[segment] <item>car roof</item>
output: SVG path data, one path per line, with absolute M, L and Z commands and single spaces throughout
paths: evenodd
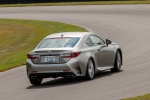
M 93 34 L 95 33 L 87 32 L 60 32 L 62 33 L 57 33 L 51 34 L 44 38 L 50 38 L 63 37 L 82 37 L 88 34 Z

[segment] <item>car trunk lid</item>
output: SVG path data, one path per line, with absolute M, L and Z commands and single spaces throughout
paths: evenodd
M 72 49 L 67 49 L 69 48 L 65 49 L 51 49 L 47 50 L 49 49 L 46 50 L 42 49 L 44 50 L 41 49 L 35 50 L 31 53 L 27 54 L 31 56 L 31 59 L 33 63 L 38 64 L 53 64 L 64 63 L 68 62 L 71 58 L 72 57 L 63 57 L 66 56 L 72 53 Z M 32 58 L 33 56 L 33 60 Z

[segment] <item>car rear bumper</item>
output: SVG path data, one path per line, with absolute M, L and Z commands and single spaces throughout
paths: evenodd
M 79 62 L 75 60 L 72 61 L 67 63 L 59 64 L 34 64 L 29 58 L 26 63 L 27 73 L 28 77 L 33 76 L 40 76 L 44 78 L 49 77 L 60 77 L 58 76 L 62 77 L 70 75 L 78 76 L 82 76 L 81 71 L 79 67 Z
M 76 76 L 71 72 L 57 72 L 53 73 L 32 73 L 28 76 L 31 77 L 35 76 L 44 78 L 53 77 L 53 78 L 58 77 L 64 77 L 69 76 L 67 77 L 72 76 Z

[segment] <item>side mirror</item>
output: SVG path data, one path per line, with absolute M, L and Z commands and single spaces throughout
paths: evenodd
M 107 46 L 112 43 L 109 39 L 106 39 L 106 42 Z

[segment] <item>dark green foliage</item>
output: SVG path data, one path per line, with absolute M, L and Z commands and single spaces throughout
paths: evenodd
M 137 1 L 135 0 L 0 0 L 0 4 L 16 4 L 29 3 L 46 3 L 51 2 L 49 3 L 53 2 L 51 3 L 56 2 L 79 2 L 92 1 Z M 143 0 L 143 1 L 144 1 L 145 0 Z

